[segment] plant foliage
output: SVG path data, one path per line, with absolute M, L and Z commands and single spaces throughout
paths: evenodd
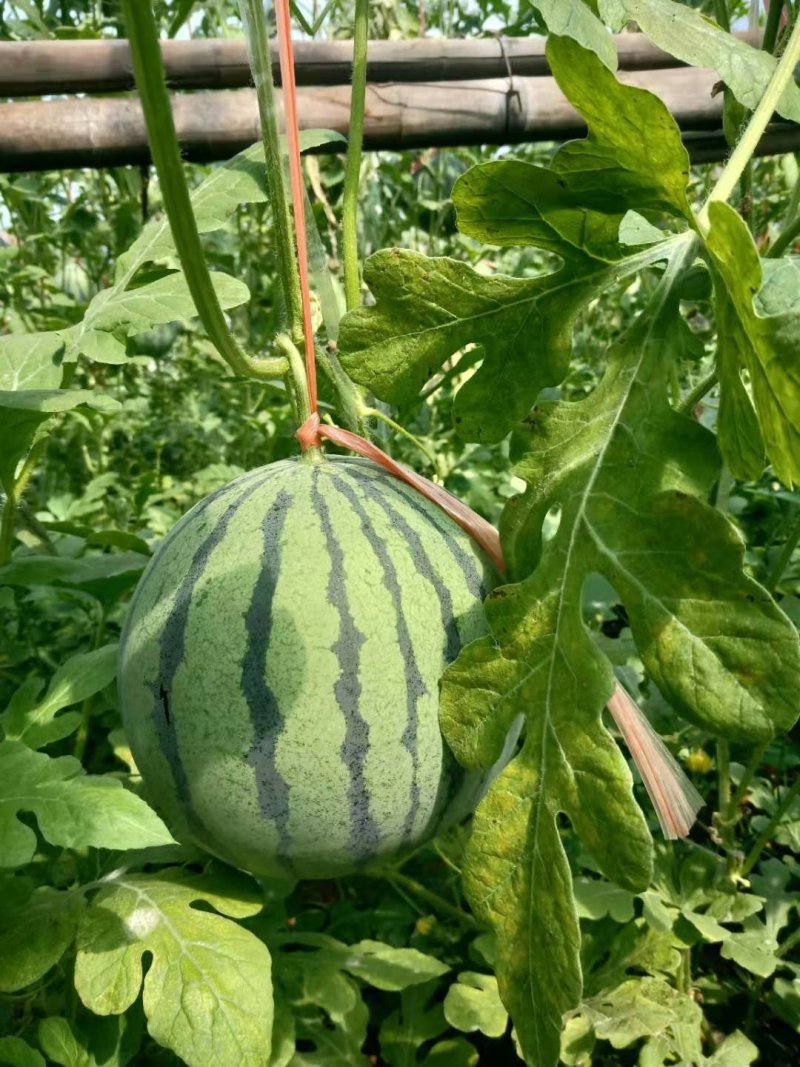
M 296 381 L 248 381 L 228 373 L 201 332 L 168 217 L 147 203 L 158 187 L 136 170 L 0 177 L 0 407 L 2 414 L 0 584 L 0 1063 L 73 1067 L 183 1062 L 191 1066 L 350 1067 L 357 1065 L 472 1067 L 478 1063 L 744 1067 L 795 1062 L 800 1031 L 797 898 L 800 807 L 795 726 L 800 678 L 800 495 L 800 269 L 791 251 L 800 189 L 796 159 L 745 162 L 737 207 L 707 195 L 720 173 L 693 171 L 678 126 L 660 99 L 617 76 L 612 31 L 633 20 L 653 43 L 686 63 L 715 69 L 741 119 L 769 92 L 792 28 L 769 22 L 777 48 L 760 49 L 720 26 L 744 5 L 618 0 L 449 4 L 372 3 L 372 35 L 417 37 L 424 19 L 442 34 L 550 32 L 546 57 L 563 93 L 586 122 L 587 136 L 556 148 L 366 156 L 362 163 L 364 282 L 372 297 L 340 320 L 336 282 L 323 278 L 324 408 L 344 420 L 343 381 L 373 437 L 409 464 L 420 465 L 500 527 L 508 578 L 485 601 L 490 634 L 464 649 L 442 678 L 442 733 L 465 768 L 489 768 L 518 732 L 512 758 L 469 820 L 414 856 L 335 883 L 260 883 L 175 840 L 152 808 L 119 722 L 114 687 L 117 641 L 128 599 L 156 544 L 190 505 L 249 467 L 294 454 Z M 284 319 L 262 145 L 194 173 L 193 208 L 219 301 L 248 352 L 270 352 Z M 602 711 L 619 680 L 637 697 L 702 790 L 709 807 L 687 842 L 655 843 L 641 787 Z M 0 37 L 124 35 L 115 5 L 15 3 L 0 8 Z M 342 175 L 339 158 L 306 157 L 320 261 L 335 258 Z M 167 33 L 228 33 L 233 4 L 156 3 Z M 350 33 L 351 6 L 296 7 L 306 33 Z M 775 104 L 785 120 L 800 117 L 800 91 L 791 79 Z M 331 131 L 307 131 L 305 148 L 336 142 Z

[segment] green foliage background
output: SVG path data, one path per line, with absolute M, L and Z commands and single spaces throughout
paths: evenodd
M 156 543 L 192 504 L 245 469 L 295 454 L 294 420 L 282 385 L 236 380 L 193 321 L 169 241 L 135 267 L 136 308 L 114 308 L 106 297 L 135 259 L 119 260 L 160 208 L 157 184 L 146 170 L 0 175 L 1 388 L 44 391 L 35 408 L 6 408 L 8 440 L 29 444 L 49 411 L 61 411 L 34 442 L 29 478 L 15 517 L 14 555 L 0 573 L 0 864 L 0 1064 L 123 1064 L 460 1065 L 513 1063 L 534 1022 L 523 1005 L 512 1029 L 496 981 L 518 980 L 513 948 L 478 925 L 463 896 L 475 903 L 475 877 L 461 872 L 487 825 L 460 826 L 404 863 L 370 876 L 296 886 L 263 885 L 175 843 L 146 803 L 115 709 L 114 653 L 127 599 Z M 685 720 L 674 712 L 681 701 L 642 652 L 623 574 L 586 551 L 569 624 L 634 692 L 708 802 L 689 841 L 656 845 L 652 879 L 620 876 L 608 857 L 625 857 L 625 824 L 604 823 L 588 852 L 585 825 L 594 803 L 593 785 L 552 831 L 575 894 L 584 992 L 561 1037 L 560 1061 L 567 1065 L 794 1064 L 800 1051 L 797 740 L 753 728 L 721 742 L 732 700 Z M 775 594 L 783 613 L 800 621 L 800 495 L 786 485 L 797 476 L 796 438 L 762 439 L 737 403 L 744 344 L 750 298 L 737 291 L 760 266 L 743 251 L 730 266 L 722 237 L 716 269 L 731 299 L 713 304 L 707 272 L 686 277 L 679 305 L 670 306 L 669 362 L 661 361 L 665 421 L 711 369 L 717 330 L 729 343 L 718 359 L 723 392 L 711 391 L 697 411 L 699 424 L 718 432 L 728 466 L 721 474 L 692 469 L 688 492 L 703 491 L 705 511 L 689 517 L 697 537 L 726 516 L 743 537 L 745 573 Z M 496 296 L 498 274 L 507 292 L 539 294 L 571 223 L 558 206 L 526 215 L 524 239 L 505 239 L 502 220 L 486 219 L 482 198 L 501 180 L 545 188 L 555 163 L 550 147 L 513 152 L 484 149 L 367 155 L 362 167 L 361 248 L 366 255 L 394 245 L 407 250 L 400 289 L 413 291 L 425 257 L 451 257 L 442 284 L 470 277 L 477 299 Z M 395 376 L 396 352 L 410 344 L 382 299 L 392 281 L 379 254 L 365 271 L 377 303 L 346 323 L 342 347 L 369 370 L 369 385 L 422 444 L 422 451 L 378 422 L 373 433 L 394 455 L 441 482 L 496 524 L 509 498 L 543 481 L 536 460 L 537 424 L 457 435 L 452 416 L 454 395 L 468 379 L 477 401 L 460 412 L 474 423 L 502 379 L 504 330 L 447 337 L 435 352 L 444 373 L 422 388 L 407 359 Z M 590 405 L 618 386 L 609 372 L 639 338 L 636 317 L 658 302 L 659 280 L 651 271 L 616 280 L 609 265 L 642 248 L 637 231 L 624 249 L 616 242 L 622 213 L 593 218 L 574 273 L 593 280 L 570 305 L 545 305 L 544 321 L 574 317 L 572 348 L 552 338 L 553 371 L 545 367 L 521 413 L 539 398 L 549 448 L 566 450 Z M 229 222 L 217 196 L 197 203 L 207 251 L 236 332 L 264 352 L 282 321 L 265 199 L 246 165 L 224 184 L 234 212 Z M 615 20 L 657 18 L 664 4 L 483 2 L 386 3 L 371 4 L 372 35 L 414 37 L 424 25 L 443 34 L 529 33 L 553 24 L 565 6 Z M 571 487 L 554 480 L 548 492 L 505 513 L 504 541 L 518 579 L 534 570 L 529 530 L 538 528 L 548 566 L 514 587 L 531 632 L 513 633 L 516 663 L 527 663 L 548 620 L 532 613 L 564 575 L 555 515 Z M 116 3 L 42 4 L 29 0 L 0 6 L 2 39 L 125 35 Z M 798 210 L 798 159 L 787 156 L 753 163 L 744 223 L 762 251 Z M 694 168 L 689 185 L 669 169 L 669 132 L 652 126 L 644 162 L 663 149 L 661 189 L 628 189 L 629 200 L 678 234 L 686 202 L 701 202 L 716 168 Z M 340 156 L 306 157 L 314 212 L 334 278 L 343 171 Z M 234 3 L 157 4 L 164 29 L 212 36 L 240 32 Z M 759 298 L 763 313 L 784 314 L 800 273 L 792 256 L 773 263 Z M 303 5 L 309 32 L 349 37 L 351 4 Z M 482 760 L 471 731 L 480 711 L 454 701 L 448 736 L 465 762 Z M 791 722 L 791 654 L 778 652 L 771 670 L 770 715 Z M 519 609 L 511 599 L 490 609 L 496 634 L 507 638 Z M 460 660 L 448 683 L 452 695 L 487 665 Z M 572 920 L 555 895 L 532 912 L 566 927 Z M 664 451 L 661 422 L 634 409 L 632 418 Z M 453 365 L 454 351 L 481 342 L 488 357 L 470 379 L 470 349 Z M 726 556 L 721 563 L 727 596 L 747 580 Z M 711 221 L 733 242 L 745 239 L 724 212 Z M 566 690 L 552 713 L 568 725 L 574 702 Z M 181 321 L 165 321 L 155 308 L 164 294 Z M 1 458 L 5 473 L 25 454 L 10 447 Z M 672 518 L 662 510 L 652 519 L 668 539 Z M 592 680 L 602 698 L 611 676 L 607 667 Z M 583 44 L 604 50 L 589 19 Z M 191 167 L 192 183 L 199 186 L 210 169 Z M 579 67 L 578 52 L 564 56 L 564 71 Z M 762 474 L 764 445 L 775 465 Z M 619 538 L 634 537 L 615 516 Z M 652 829 L 650 805 L 635 786 Z

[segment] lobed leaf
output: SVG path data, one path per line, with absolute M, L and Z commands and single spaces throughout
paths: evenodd
M 530 449 L 515 469 L 531 488 L 508 504 L 501 529 L 511 574 L 525 579 L 494 591 L 485 604 L 492 635 L 468 646 L 444 675 L 441 716 L 444 733 L 460 762 L 467 767 L 489 767 L 517 715 L 525 716 L 524 745 L 479 805 L 465 865 L 465 888 L 475 912 L 495 930 L 499 946 L 497 977 L 524 1049 L 538 1067 L 557 1063 L 562 1015 L 580 1000 L 579 934 L 570 874 L 558 831 L 558 816 L 564 812 L 606 876 L 633 893 L 646 888 L 651 872 L 651 838 L 632 794 L 628 766 L 599 718 L 613 688 L 612 670 L 593 642 L 582 620 L 582 589 L 588 575 L 597 571 L 609 580 L 625 607 L 641 657 L 654 680 L 675 706 L 703 727 L 743 739 L 764 738 L 793 724 L 800 676 L 800 647 L 795 630 L 767 593 L 742 573 L 743 545 L 726 518 L 702 502 L 717 475 L 718 461 L 712 435 L 666 403 L 666 383 L 675 331 L 683 329 L 673 288 L 681 260 L 671 265 L 650 306 L 611 350 L 605 375 L 589 398 L 540 412 L 530 425 Z M 544 520 L 556 509 L 560 512 L 556 534 L 543 542 Z
M 25 697 L 33 691 L 27 682 L 14 694 L 8 708 L 0 717 L 0 723 L 7 739 L 23 741 L 30 748 L 37 749 L 71 734 L 80 721 L 80 713 L 56 716 L 65 708 L 83 701 L 103 689 L 112 682 L 116 674 L 116 659 L 118 648 L 117 644 L 109 644 L 98 649 L 69 658 L 54 674 L 44 698 L 31 704 Z
M 24 1039 L 13 1036 L 2 1036 L 0 1040 L 0 1064 L 7 1065 L 11 1067 L 45 1067 L 45 1061 L 39 1052 L 31 1047 Z
M 79 761 L 69 756 L 54 758 L 33 751 L 20 741 L 0 741 L 0 867 L 17 867 L 31 861 L 36 848 L 36 833 L 18 819 L 20 812 L 31 812 L 35 815 L 42 835 L 51 844 L 71 848 L 91 847 L 113 849 L 125 849 L 172 843 L 172 837 L 162 822 L 143 800 L 123 787 L 116 778 L 85 775 Z
M 499 996 L 497 980 L 494 976 L 467 971 L 459 973 L 457 982 L 450 986 L 444 1001 L 444 1013 L 447 1020 L 455 1029 L 465 1032 L 479 1031 L 489 1037 L 501 1037 L 506 1031 L 508 1024 L 508 1014 Z
M 229 918 L 243 918 L 257 914 L 263 905 L 253 883 L 229 870 L 215 877 L 197 876 L 174 868 L 154 875 L 139 874 L 118 878 L 100 891 L 83 914 L 78 933 L 78 951 L 75 967 L 75 986 L 84 1005 L 98 1015 L 119 1014 L 132 1006 L 142 988 L 149 1033 L 161 1045 L 170 1049 L 191 1067 L 216 1067 L 221 1063 L 235 1063 L 247 1067 L 261 1067 L 268 1062 L 272 1024 L 271 964 L 267 948 L 258 938 Z M 153 955 L 151 965 L 143 977 L 143 958 L 147 954 Z M 201 901 L 211 906 L 216 912 L 200 911 L 194 906 Z
M 569 36 L 586 49 L 596 54 L 605 66 L 612 71 L 617 68 L 617 57 L 613 41 L 602 22 L 583 0 L 536 0 L 531 5 L 538 11 L 551 35 Z
M 29 335 L 8 334 L 0 337 L 0 390 L 7 391 L 57 388 L 62 377 L 61 361 L 65 343 L 64 331 L 53 331 Z
M 342 364 L 350 376 L 386 402 L 408 404 L 445 361 L 470 344 L 481 346 L 482 364 L 456 394 L 453 420 L 465 440 L 497 441 L 527 414 L 541 389 L 559 384 L 569 365 L 573 323 L 578 313 L 605 287 L 674 254 L 676 238 L 668 238 L 644 252 L 626 256 L 619 242 L 619 225 L 630 207 L 667 211 L 682 218 L 692 215 L 686 197 L 689 161 L 676 124 L 663 104 L 649 92 L 620 84 L 596 57 L 568 38 L 550 38 L 547 57 L 563 91 L 588 122 L 589 138 L 564 145 L 548 169 L 507 160 L 478 166 L 461 178 L 453 192 L 460 226 L 464 233 L 500 245 L 529 244 L 559 255 L 563 268 L 532 280 L 483 275 L 452 259 L 432 259 L 400 249 L 383 250 L 368 259 L 363 275 L 375 298 L 375 306 L 356 309 L 343 318 L 339 336 Z
M 13 992 L 23 989 L 44 976 L 59 960 L 74 938 L 84 901 L 80 892 L 58 891 L 47 886 L 37 888 L 21 896 L 14 893 L 15 885 L 6 880 L 0 884 L 3 894 L 0 904 L 0 992 Z
M 418 1052 L 421 1046 L 440 1035 L 448 1028 L 442 1006 L 435 998 L 436 983 L 427 983 L 409 987 L 401 993 L 399 1007 L 384 1019 L 380 1031 L 380 1044 L 382 1057 L 390 1067 L 414 1067 L 418 1062 Z
M 42 424 L 55 414 L 64 412 L 84 405 L 105 413 L 119 411 L 120 403 L 109 396 L 88 390 L 62 390 L 55 388 L 36 389 L 0 390 L 0 408 L 3 420 L 3 450 L 0 456 L 0 483 L 7 486 L 13 484 L 17 466 L 29 450 Z
M 754 111 L 764 93 L 778 62 L 772 55 L 733 36 L 699 11 L 674 0 L 599 0 L 600 16 L 616 30 L 633 20 L 655 45 L 684 62 L 696 67 L 712 68 L 744 107 Z M 800 123 L 800 90 L 792 83 L 786 89 L 777 107 L 778 113 L 790 120 Z

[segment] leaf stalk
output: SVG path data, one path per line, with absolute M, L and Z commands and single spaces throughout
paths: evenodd
M 735 189 L 763 135 L 784 92 L 794 78 L 794 71 L 800 57 L 800 19 L 797 19 L 785 50 L 774 71 L 769 83 L 744 132 L 697 217 L 697 225 L 702 233 L 707 233 L 709 226 L 709 209 L 712 202 L 727 201 Z

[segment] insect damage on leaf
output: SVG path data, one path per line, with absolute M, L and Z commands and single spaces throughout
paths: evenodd
M 741 572 L 742 544 L 726 518 L 703 502 L 717 473 L 718 462 L 712 434 L 668 406 L 665 394 L 673 331 L 683 327 L 671 289 L 679 259 L 670 268 L 650 306 L 609 353 L 609 369 L 592 395 L 579 403 L 562 403 L 534 423 L 529 452 L 515 469 L 532 487 L 509 503 L 504 518 L 505 553 L 525 580 L 489 595 L 486 612 L 493 635 L 467 647 L 444 677 L 442 723 L 448 741 L 466 767 L 487 766 L 513 719 L 525 715 L 524 746 L 478 808 L 465 871 L 466 890 L 476 913 L 493 927 L 499 941 L 498 980 L 523 1045 L 537 1065 L 556 1062 L 562 1013 L 574 1006 L 580 993 L 579 940 L 568 865 L 558 833 L 557 816 L 565 813 L 607 877 L 632 890 L 644 888 L 649 878 L 650 838 L 633 797 L 627 766 L 599 718 L 613 686 L 611 670 L 583 624 L 581 592 L 589 572 L 606 575 L 624 603 L 641 657 L 661 689 L 682 712 L 708 729 L 744 739 L 767 737 L 794 722 L 800 649 L 794 629 L 766 592 Z M 543 520 L 554 504 L 562 508 L 557 534 L 541 548 Z

